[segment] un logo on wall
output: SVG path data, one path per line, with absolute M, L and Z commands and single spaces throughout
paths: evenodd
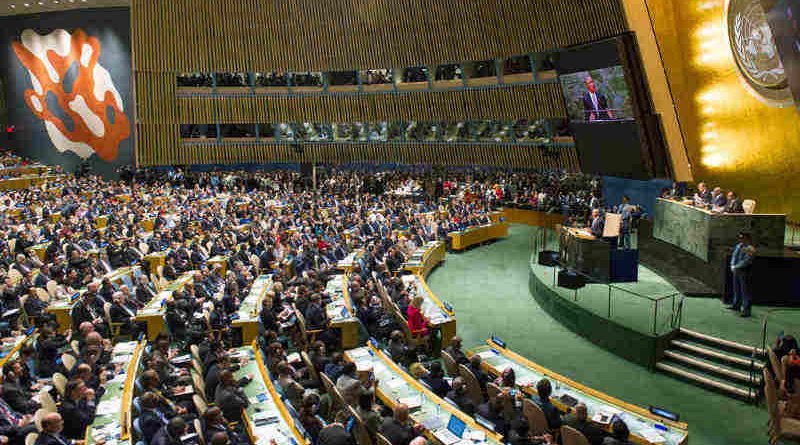
M 781 107 L 793 105 L 792 95 L 788 85 L 786 74 L 764 11 L 759 0 L 728 0 L 726 7 L 727 27 L 730 45 L 740 75 L 757 96 L 769 105 Z

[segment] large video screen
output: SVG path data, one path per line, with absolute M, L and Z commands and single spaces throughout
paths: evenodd
M 652 111 L 648 88 L 645 83 L 634 35 L 623 34 L 615 37 L 571 47 L 558 52 L 553 58 L 563 93 L 565 109 L 575 141 L 583 172 L 640 179 L 668 176 L 668 165 L 658 118 Z
M 629 88 L 625 79 L 624 68 L 620 65 L 610 67 L 583 71 L 561 75 L 559 79 L 561 84 L 570 121 L 591 123 L 604 121 L 625 120 L 634 119 Z

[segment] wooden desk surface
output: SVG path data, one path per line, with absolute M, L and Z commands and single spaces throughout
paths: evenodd
M 467 425 L 465 431 L 483 433 L 487 440 L 481 443 L 502 444 L 502 436 L 486 429 L 476 423 L 472 418 L 438 396 L 415 379 L 396 364 L 381 351 L 370 344 L 364 347 L 353 349 L 345 352 L 346 359 L 354 363 L 360 373 L 371 371 L 378 383 L 376 394 L 384 404 L 394 410 L 396 406 L 408 399 L 421 405 L 419 409 L 412 410 L 410 417 L 416 422 L 424 424 L 437 417 L 443 428 L 447 427 L 450 416 L 455 416 Z M 435 440 L 430 431 L 425 431 L 429 439 Z
M 469 356 L 476 354 L 481 355 L 483 367 L 492 375 L 500 375 L 504 369 L 510 366 L 515 372 L 518 387 L 529 395 L 537 395 L 535 386 L 539 379 L 546 377 L 552 381 L 554 390 L 550 400 L 560 411 L 566 412 L 570 409 L 557 397 L 566 394 L 587 405 L 590 417 L 599 411 L 606 413 L 620 415 L 631 431 L 631 440 L 638 445 L 678 445 L 685 444 L 688 438 L 688 424 L 681 422 L 676 422 L 655 416 L 643 408 L 622 401 L 583 385 L 543 367 L 499 345 L 491 340 L 487 340 L 487 345 L 467 351 Z

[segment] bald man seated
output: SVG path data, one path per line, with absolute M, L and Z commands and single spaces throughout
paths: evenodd
M 42 431 L 39 435 L 34 445 L 81 445 L 85 442 L 82 440 L 75 440 L 67 439 L 62 433 L 64 426 L 64 421 L 59 413 L 56 412 L 45 415 L 41 422 Z M 99 445 L 105 443 L 105 440 L 94 441 Z
M 586 404 L 580 403 L 574 407 L 574 411 L 565 419 L 564 424 L 571 427 L 580 432 L 586 437 L 591 445 L 601 445 L 604 440 L 604 432 L 601 430 L 589 420 Z

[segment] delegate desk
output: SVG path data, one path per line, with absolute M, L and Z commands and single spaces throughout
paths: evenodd
M 626 423 L 631 433 L 631 440 L 635 443 L 641 445 L 681 445 L 686 443 L 688 436 L 688 427 L 685 423 L 673 421 L 653 415 L 649 411 L 637 406 L 626 403 L 582 385 L 536 364 L 499 345 L 491 340 L 487 340 L 487 345 L 478 347 L 468 351 L 468 355 L 478 354 L 482 359 L 482 365 L 491 375 L 499 376 L 508 366 L 513 369 L 519 389 L 531 396 L 536 396 L 536 383 L 543 378 L 550 378 L 553 388 L 550 400 L 563 414 L 571 408 L 562 400 L 562 396 L 568 396 L 576 401 L 572 405 L 583 402 L 587 407 L 589 417 L 593 419 L 600 414 L 615 415 Z M 597 424 L 606 431 L 610 433 L 610 424 Z
M 220 273 L 222 277 L 226 277 L 225 276 L 227 269 L 228 257 L 225 255 L 217 255 L 208 259 L 206 263 L 213 271 L 214 265 L 218 265 L 220 269 Z
M 680 249 L 695 258 L 694 262 L 678 256 L 673 259 L 691 275 L 695 276 L 718 292 L 722 293 L 726 259 L 736 245 L 739 232 L 746 231 L 751 233 L 754 243 L 759 249 L 782 250 L 784 246 L 786 215 L 770 214 L 719 213 L 691 205 L 690 199 L 684 202 L 666 199 L 657 199 L 654 215 L 653 237 Z
M 188 271 L 170 283 L 153 298 L 146 306 L 139 310 L 133 320 L 139 322 L 145 322 L 147 325 L 147 337 L 149 341 L 154 341 L 158 334 L 166 330 L 165 318 L 164 318 L 166 310 L 165 305 L 166 301 L 172 298 L 172 293 L 183 288 L 185 284 L 193 280 L 193 276 L 196 271 Z
M 0 190 L 18 190 L 30 188 L 32 186 L 42 185 L 50 180 L 59 179 L 64 175 L 35 175 L 26 175 L 14 178 L 4 179 L 0 180 Z
M 85 288 L 74 293 L 68 298 L 55 301 L 51 301 L 45 311 L 54 315 L 58 324 L 58 331 L 62 333 L 72 327 L 71 313 L 74 306 L 86 290 Z M 142 273 L 141 266 L 132 266 L 122 267 L 104 275 L 104 279 L 106 278 L 117 288 L 124 284 L 128 285 L 133 292 L 137 276 Z
M 436 430 L 447 429 L 449 419 L 453 415 L 465 424 L 463 439 L 470 439 L 459 443 L 475 444 L 479 443 L 502 444 L 502 436 L 490 431 L 476 423 L 472 418 L 438 396 L 404 371 L 381 351 L 370 345 L 344 352 L 346 359 L 354 363 L 361 378 L 368 378 L 370 371 L 378 383 L 375 393 L 384 404 L 393 410 L 401 403 L 409 406 L 411 419 L 425 427 L 425 435 L 436 443 L 441 443 L 436 437 Z
M 440 241 L 431 241 L 416 250 L 410 258 L 404 263 L 403 269 L 422 276 L 427 276 L 431 270 L 444 260 L 446 252 L 446 247 L 444 242 Z
M 242 389 L 250 402 L 248 407 L 244 409 L 242 418 L 251 441 L 255 445 L 270 445 L 272 438 L 279 445 L 308 445 L 309 441 L 300 431 L 302 427 L 290 414 L 286 406 L 274 387 L 259 350 L 254 344 L 250 346 L 245 346 L 233 350 L 231 357 L 236 359 L 243 358 L 249 359 L 235 374 L 236 380 L 252 373 L 253 379 Z
M 258 335 L 260 323 L 259 315 L 264 297 L 273 285 L 272 274 L 258 276 L 253 283 L 248 294 L 242 302 L 237 312 L 237 317 L 230 323 L 233 327 L 242 329 L 242 343 L 246 345 L 251 344 Z
M 90 445 L 101 439 L 108 445 L 114 444 L 123 445 L 130 443 L 130 432 L 132 423 L 131 411 L 136 373 L 143 355 L 144 342 L 130 341 L 116 344 L 111 353 L 111 364 L 128 364 L 102 387 L 106 390 L 97 405 L 94 421 L 87 428 L 85 435 L 85 445 Z
M 47 241 L 32 246 L 27 249 L 38 257 L 41 262 L 45 260 L 46 251 L 52 241 Z
M 560 248 L 559 257 L 562 264 L 567 268 L 601 282 L 625 282 L 638 281 L 638 251 L 629 249 L 623 250 L 617 249 L 615 244 L 594 236 L 586 229 L 579 229 L 568 227 L 562 227 L 560 238 Z
M 421 295 L 423 299 L 421 311 L 424 316 L 433 327 L 441 330 L 442 349 L 447 347 L 452 339 L 456 334 L 456 319 L 453 311 L 445 306 L 432 292 L 422 276 L 414 274 L 412 275 L 405 275 L 401 277 L 404 288 L 409 289 L 409 296 L 412 300 L 416 295 Z M 400 321 L 406 323 L 405 314 L 401 314 L 404 318 Z
M 462 231 L 450 232 L 448 236 L 452 238 L 452 249 L 457 251 L 464 250 L 472 246 L 477 245 L 492 240 L 508 236 L 508 224 L 504 222 L 500 222 L 473 227 L 468 228 Z
M 159 252 L 151 252 L 146 255 L 142 258 L 143 261 L 148 262 L 149 266 L 149 272 L 153 274 L 158 275 L 158 271 L 159 267 L 163 267 L 165 264 L 166 258 L 170 252 L 170 249 L 166 249 Z
M 346 257 L 341 260 L 337 261 L 337 268 L 341 269 L 348 274 L 352 271 L 353 267 L 365 252 L 363 249 L 356 249 L 349 253 Z
M 349 282 L 349 275 L 343 275 L 339 274 L 332 277 L 326 284 L 325 293 L 330 297 L 331 302 L 326 305 L 326 313 L 329 321 L 328 328 L 340 329 L 341 333 L 341 345 L 343 349 L 354 348 L 358 343 L 359 320 L 354 315 L 352 304 L 349 294 L 349 286 L 345 284 Z
M 0 370 L 11 360 L 16 358 L 24 345 L 34 345 L 35 342 L 38 336 L 38 331 L 33 327 L 28 329 L 27 333 L 19 336 L 4 338 L 0 344 Z M 0 382 L 2 382 L 2 376 L 0 376 Z

